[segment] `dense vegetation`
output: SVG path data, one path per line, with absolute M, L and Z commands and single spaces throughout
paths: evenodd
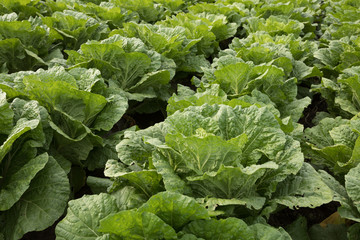
M 0 240 L 27 239 L 102 240 L 109 239 L 275 239 L 313 240 L 322 239 L 360 239 L 360 0 L 132 0 L 0 0 Z

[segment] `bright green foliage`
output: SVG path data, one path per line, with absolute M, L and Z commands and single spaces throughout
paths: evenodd
M 79 49 L 80 45 L 84 43 L 88 40 L 96 40 L 103 39 L 106 35 L 108 30 L 108 26 L 101 22 L 99 22 L 83 13 L 67 10 L 61 12 L 57 12 L 53 13 L 51 17 L 45 17 L 41 19 L 43 23 L 49 27 L 57 32 L 63 39 L 62 43 L 63 43 L 65 49 Z
M 155 3 L 155 1 L 151 0 L 140 1 L 140 0 L 131 1 L 121 0 L 110 0 L 111 4 L 112 3 L 116 6 L 127 9 L 132 11 L 137 12 L 141 20 L 143 20 L 146 22 L 155 22 L 159 20 L 164 18 L 168 13 L 165 11 L 164 7 L 160 5 Z
M 38 3 L 41 2 L 38 0 L 1 0 L 0 3 L 0 11 L 1 15 L 4 14 L 18 13 L 21 19 L 21 20 L 26 19 L 27 19 L 31 16 L 36 16 L 40 11 Z
M 293 20 L 287 17 L 283 16 L 270 16 L 270 17 L 265 20 L 266 19 L 260 18 L 255 18 L 255 17 L 247 19 L 247 23 L 249 24 L 245 26 L 245 27 L 248 33 L 251 33 L 259 31 L 263 31 L 267 32 L 272 36 L 276 35 L 280 35 L 293 34 L 298 37 L 302 31 L 303 27 L 304 29 L 304 24 L 296 20 Z
M 245 8 L 244 7 L 241 3 L 239 3 L 233 2 L 235 3 L 225 5 L 222 3 L 199 3 L 195 5 L 193 5 L 188 8 L 191 13 L 195 14 L 204 13 L 204 12 L 212 14 L 219 14 L 219 13 L 226 16 L 228 21 L 232 23 L 236 23 L 239 27 L 242 23 L 242 18 L 247 17 L 250 13 L 249 14 L 249 9 Z
M 174 228 L 179 229 L 189 222 L 200 219 L 207 219 L 209 216 L 207 210 L 196 203 L 194 199 L 174 193 L 170 192 L 164 192 L 156 195 L 152 197 L 143 205 L 138 209 L 138 212 L 143 213 L 147 212 L 155 214 L 165 222 Z
M 314 77 L 318 77 L 322 75 L 318 68 L 314 67 L 310 67 L 307 65 L 313 65 L 313 56 L 317 48 L 316 43 L 311 41 L 304 41 L 300 38 L 296 38 L 293 34 L 277 36 L 273 37 L 269 34 L 264 32 L 256 32 L 250 34 L 247 38 L 243 39 L 235 38 L 230 46 L 231 49 L 235 50 L 237 54 L 236 56 L 244 60 L 245 62 L 250 61 L 257 65 L 264 63 L 270 63 L 278 67 L 282 68 L 287 77 L 295 77 L 300 81 L 307 78 Z
M 201 67 L 207 67 L 209 64 L 202 53 L 199 54 L 196 47 L 200 43 L 201 39 L 200 38 L 196 39 L 188 38 L 186 28 L 181 26 L 171 27 L 166 27 L 162 25 L 138 24 L 130 22 L 131 23 L 124 24 L 124 28 L 119 30 L 115 30 L 109 35 L 119 34 L 128 37 L 135 37 L 140 39 L 150 48 L 166 57 L 174 60 L 179 71 L 191 71 L 202 72 Z
M 180 112 L 176 112 L 170 116 L 162 123 L 145 130 L 125 134 L 125 138 L 117 147 L 120 160 L 127 165 L 134 161 L 140 166 L 150 160 L 163 179 L 165 189 L 169 191 L 175 191 L 197 197 L 206 198 L 213 198 L 211 205 L 215 203 L 221 206 L 224 199 L 237 199 L 236 205 L 254 206 L 258 209 L 264 205 L 266 196 L 271 196 L 275 193 L 273 201 L 289 206 L 295 207 L 295 203 L 300 195 L 309 201 L 301 201 L 308 207 L 320 206 L 324 201 L 329 202 L 332 196 L 329 188 L 325 185 L 318 184 L 323 196 L 312 196 L 314 180 L 307 182 L 303 180 L 307 178 L 303 174 L 315 179 L 322 183 L 320 178 L 315 171 L 309 165 L 307 170 L 300 171 L 298 176 L 286 179 L 289 175 L 298 173 L 303 163 L 303 157 L 299 149 L 299 143 L 283 133 L 274 115 L 266 108 L 251 107 L 245 108 L 216 105 L 210 106 L 206 104 L 200 107 L 189 107 Z M 108 169 L 112 169 L 112 176 L 119 180 L 119 175 L 127 169 L 120 163 L 108 162 Z M 294 198 L 293 204 L 280 200 L 284 191 Z M 301 193 L 293 192 L 289 186 L 301 184 L 304 188 Z M 278 191 L 279 200 L 275 197 Z M 262 204 L 257 204 L 261 198 Z M 188 125 L 182 125 L 185 121 Z M 284 182 L 278 186 L 278 182 Z
M 186 30 L 185 31 L 186 37 L 189 39 L 200 39 L 199 43 L 196 46 L 199 53 L 203 54 L 207 57 L 214 53 L 214 49 L 217 50 L 218 45 L 218 41 L 224 40 L 235 35 L 237 27 L 237 23 L 229 23 L 226 16 L 217 14 L 217 15 L 209 13 L 190 14 L 180 13 L 175 16 L 176 17 L 168 18 L 163 21 L 158 22 L 157 24 L 169 27 L 183 26 Z
M 138 20 L 139 17 L 137 13 L 129 10 L 123 9 L 108 2 L 104 4 L 99 5 L 90 1 L 86 2 L 66 0 L 62 0 L 55 3 L 59 6 L 61 3 L 66 4 L 77 11 L 77 12 L 84 13 L 89 16 L 93 18 L 98 20 L 103 21 L 111 28 L 115 28 L 122 27 L 122 24 L 127 21 Z M 55 9 L 55 11 L 60 11 L 60 9 Z M 57 23 L 60 24 L 62 23 Z
M 221 89 L 223 89 L 230 99 L 238 98 L 244 95 L 252 95 L 255 99 L 259 97 L 258 91 L 266 95 L 265 98 L 269 98 L 280 112 L 281 118 L 291 117 L 295 122 L 300 118 L 304 108 L 310 104 L 310 99 L 307 97 L 301 99 L 297 99 L 297 82 L 296 78 L 286 78 L 283 68 L 272 65 L 255 65 L 250 62 L 244 62 L 240 59 L 230 56 L 225 56 L 218 59 L 216 63 L 217 69 L 206 69 L 204 77 L 200 80 L 205 84 L 219 84 Z M 262 98 L 256 101 L 263 102 Z
M 218 238 L 225 239 L 273 239 L 273 236 L 284 237 L 280 239 L 289 239 L 287 234 L 280 229 L 279 230 L 262 224 L 257 224 L 249 226 L 242 220 L 235 218 L 229 218 L 221 220 L 209 219 L 209 215 L 206 209 L 201 206 L 192 198 L 177 193 L 167 192 L 161 192 L 152 197 L 138 209 L 127 210 L 112 214 L 101 220 L 98 231 L 104 233 L 110 233 L 110 237 L 117 239 L 144 239 L 148 238 L 155 239 L 191 239 L 195 238 L 208 239 Z M 272 232 L 270 237 L 261 236 L 267 231 Z
M 113 215 L 111 215 L 101 221 L 99 231 L 113 234 L 122 239 L 176 239 L 176 233 L 173 229 L 154 214 L 147 212 L 137 212 L 133 210 L 126 210 Z
M 103 77 L 108 80 L 109 87 L 116 87 L 128 92 L 127 97 L 131 99 L 140 101 L 146 98 L 160 97 L 166 100 L 168 93 L 167 94 L 168 83 L 174 74 L 175 64 L 169 59 L 152 50 L 149 50 L 141 40 L 133 38 L 126 38 L 119 35 L 115 35 L 100 42 L 92 41 L 82 45 L 78 52 L 72 51 L 66 51 L 69 55 L 68 62 L 74 65 L 73 68 L 78 67 L 92 68 L 95 67 L 99 69 Z

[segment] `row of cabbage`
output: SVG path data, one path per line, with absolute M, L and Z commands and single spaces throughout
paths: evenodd
M 295 224 L 286 229 L 270 227 L 266 222 L 272 214 L 284 208 L 317 207 L 332 201 L 340 202 L 339 214 L 344 218 L 359 222 L 358 185 L 360 151 L 360 121 L 356 116 L 359 110 L 358 29 L 358 3 L 354 1 L 297 0 L 292 2 L 277 0 L 228 0 L 206 1 L 160 0 L 135 1 L 111 0 L 107 2 L 93 1 L 5 1 L 1 2 L 0 79 L 0 142 L 0 239 L 19 239 L 27 232 L 44 230 L 61 217 L 67 206 L 66 217 L 55 227 L 58 239 L 290 239 L 303 230 Z M 167 119 L 142 131 L 134 127 L 122 131 L 121 120 L 125 113 L 165 111 L 166 106 Z M 319 112 L 309 128 L 304 129 L 303 112 L 318 93 L 327 101 L 328 112 Z M 67 203 L 85 183 L 96 193 Z M 104 168 L 105 178 L 86 176 L 86 172 Z M 178 83 L 190 76 L 196 91 Z M 349 238 L 359 234 L 359 224 L 349 227 Z M 313 230 L 308 238 L 318 234 Z

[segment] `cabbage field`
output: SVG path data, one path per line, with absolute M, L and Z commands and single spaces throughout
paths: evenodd
M 0 240 L 86 240 L 130 240 L 134 239 L 227 240 L 360 240 L 360 0 L 74 0 L 0 0 Z

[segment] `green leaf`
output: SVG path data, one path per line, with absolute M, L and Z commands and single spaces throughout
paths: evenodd
M 18 119 L 15 125 L 12 129 L 6 140 L 4 141 L 0 147 L 0 163 L 2 162 L 5 156 L 10 150 L 15 141 L 28 131 L 33 130 L 39 125 L 40 121 L 40 114 L 37 102 L 33 101 L 29 101 L 21 108 L 17 109 L 18 113 L 22 115 L 18 116 L 14 116 L 19 118 Z M 12 106 L 14 106 L 20 101 L 14 101 Z
M 236 95 L 240 95 L 247 84 L 249 80 L 248 78 L 249 78 L 251 67 L 249 64 L 245 63 L 238 63 L 230 65 L 229 65 L 215 71 L 214 74 L 221 87 L 228 93 L 230 93 Z
M 205 131 L 204 136 L 196 136 L 184 137 L 180 134 L 173 135 L 171 134 L 166 135 L 165 140 L 167 145 L 176 151 L 181 153 L 181 158 L 188 169 L 193 170 L 196 174 L 200 175 L 208 171 L 213 171 L 218 169 L 222 164 L 227 165 L 238 165 L 241 158 L 241 150 L 244 146 L 247 139 L 245 134 L 231 139 L 227 141 L 218 136 L 208 135 Z
M 124 115 L 128 108 L 128 103 L 127 99 L 120 89 L 113 88 L 109 88 L 104 91 L 101 95 L 106 97 L 107 104 L 97 116 L 92 125 L 91 128 L 95 130 L 101 130 L 110 131 L 113 127 L 121 118 Z
M 162 192 L 153 196 L 142 206 L 138 210 L 139 213 L 149 212 L 155 214 L 165 222 L 177 230 L 189 222 L 194 220 L 203 219 L 208 219 L 209 215 L 206 209 L 199 205 L 193 198 L 176 193 L 172 192 Z
M 117 174 L 111 177 L 115 177 L 120 180 L 127 180 L 129 184 L 133 186 L 143 193 L 148 197 L 152 196 L 158 192 L 162 189 L 160 183 L 161 179 L 161 175 L 159 175 L 156 171 L 150 170 L 143 170 L 145 171 L 125 172 L 117 172 Z
M 85 44 L 81 45 L 81 49 L 77 52 L 73 51 L 67 51 L 69 56 L 68 63 L 75 65 L 71 68 L 96 68 L 100 70 L 102 75 L 106 80 L 110 88 L 120 88 L 126 92 L 126 97 L 131 100 L 142 101 L 146 98 L 159 98 L 166 101 L 169 96 L 169 81 L 175 74 L 176 65 L 173 61 L 148 48 L 139 38 L 129 38 L 116 34 L 100 42 L 94 41 L 90 41 Z
M 345 187 L 347 192 L 349 196 L 352 200 L 354 205 L 357 207 L 358 211 L 360 211 L 360 197 L 358 193 L 359 193 L 359 177 L 358 177 L 360 173 L 360 165 L 357 165 L 357 166 L 351 169 L 345 177 Z
M 359 163 L 360 159 L 357 155 L 355 144 L 358 144 L 358 134 L 353 131 L 351 124 L 356 121 L 351 119 L 351 121 L 338 117 L 334 119 L 330 118 L 325 118 L 320 121 L 319 124 L 314 127 L 306 129 L 304 138 L 308 143 L 304 151 L 307 156 L 311 157 L 313 163 L 322 166 L 328 166 L 336 174 L 343 174 L 348 172 L 353 167 Z
M 96 116 L 105 106 L 107 102 L 103 96 L 83 91 L 78 90 L 73 86 L 63 81 L 56 81 L 44 82 L 35 80 L 29 79 L 24 80 L 26 86 L 26 90 L 28 91 L 30 98 L 34 99 L 38 101 L 42 104 L 47 107 L 50 112 L 54 109 L 58 111 L 63 112 L 71 116 L 75 119 L 82 122 L 86 125 L 90 125 L 93 121 Z
M 267 170 L 264 176 L 258 183 L 259 187 L 258 186 L 259 191 L 263 194 L 270 195 L 277 189 L 277 184 L 284 181 L 289 175 L 293 175 L 297 174 L 303 165 L 304 159 L 300 146 L 300 143 L 287 135 L 285 145 L 281 151 L 277 155 L 273 160 L 278 166 L 277 169 L 271 169 Z
M 9 209 L 19 200 L 26 190 L 30 187 L 30 183 L 35 176 L 40 171 L 44 168 L 48 161 L 48 155 L 45 153 L 34 158 L 30 159 L 32 154 L 30 152 L 30 156 L 26 152 L 24 155 L 20 153 L 16 156 L 10 160 L 9 169 L 5 174 L 1 182 L 0 195 L 0 211 L 4 211 Z M 25 144 L 22 146 L 30 148 L 29 144 Z
M 9 104 L 6 99 L 6 93 L 4 92 L 0 89 L 0 134 L 10 134 L 10 132 L 13 126 L 13 118 L 14 114 Z
M 210 198 L 205 198 L 204 200 L 204 204 L 208 210 L 210 210 L 215 211 L 217 207 L 224 206 L 245 206 L 249 209 L 253 209 L 260 210 L 264 206 L 266 199 L 265 197 L 260 197 L 254 196 L 256 197 L 246 197 L 239 199 L 230 199 Z
M 347 191 L 344 186 L 339 183 L 335 178 L 328 173 L 320 169 L 319 173 L 323 180 L 333 192 L 334 196 L 333 197 L 333 201 L 339 202 L 341 205 L 338 209 L 338 211 L 343 218 L 351 219 L 355 221 L 360 221 L 360 214 L 356 207 L 353 203 L 347 192 Z
M 145 203 L 148 198 L 143 194 L 139 193 L 139 191 L 135 188 L 131 186 L 126 186 L 110 194 L 116 199 L 116 203 L 119 208 L 119 210 L 128 210 L 140 207 L 143 203 Z
M 289 225 L 284 229 L 287 231 L 293 240 L 310 240 L 308 233 L 307 221 L 305 217 L 301 216 L 299 218 Z
M 31 51 L 26 49 L 26 47 L 22 44 L 20 40 L 16 38 L 10 38 L 8 39 L 0 40 L 0 66 L 2 66 L 2 72 L 9 72 L 11 73 L 23 70 L 30 70 L 36 67 L 44 66 L 45 62 L 39 57 Z
M 121 161 L 125 164 L 130 165 L 134 162 L 141 165 L 147 162 L 149 157 L 151 156 L 154 149 L 153 145 L 145 144 L 144 139 L 153 138 L 157 138 L 164 139 L 163 124 L 159 123 L 150 128 L 142 130 L 136 132 L 134 128 L 125 131 L 124 138 L 116 147 L 116 151 L 118 152 L 118 156 Z
M 204 239 L 225 239 L 232 240 L 230 239 L 236 240 L 234 239 L 243 240 L 255 240 L 254 232 L 247 226 L 245 222 L 240 219 L 229 217 L 231 218 L 222 219 L 218 220 L 214 219 L 208 220 L 199 220 L 193 221 L 184 227 L 183 230 L 185 233 L 189 233 L 194 235 L 199 238 Z
M 48 162 L 45 166 L 35 177 L 31 182 L 30 186 L 17 203 L 12 208 L 5 212 L 5 219 L 7 219 L 3 232 L 6 239 L 20 239 L 25 233 L 33 231 L 41 231 L 52 225 L 63 213 L 66 207 L 70 192 L 70 188 L 67 176 L 56 160 L 51 157 L 50 156 Z
M 311 101 L 312 100 L 308 97 L 307 97 L 300 99 L 296 99 L 287 104 L 281 105 L 278 106 L 278 109 L 281 113 L 281 117 L 284 118 L 288 116 L 290 116 L 293 121 L 294 122 L 298 122 L 299 120 L 303 115 L 304 109 L 310 105 Z
M 116 235 L 122 238 L 129 239 L 177 239 L 176 232 L 172 227 L 168 225 L 156 215 L 152 213 L 146 212 L 137 212 L 133 210 L 126 210 L 109 216 L 101 220 L 100 226 L 98 231 L 107 233 L 111 233 Z
M 257 196 L 256 189 L 256 183 L 264 174 L 267 169 L 275 169 L 279 166 L 272 162 L 268 162 L 262 165 L 253 165 L 246 168 L 225 166 L 227 167 L 221 166 L 217 172 L 206 172 L 203 176 L 197 177 L 188 177 L 187 179 L 194 192 L 195 196 L 199 195 L 203 197 L 207 196 L 212 197 L 228 199 L 233 199 L 231 198 L 240 199 L 250 197 Z
M 241 164 L 247 166 L 255 163 L 261 158 L 262 154 L 266 154 L 271 159 L 275 157 L 276 153 L 282 149 L 286 141 L 285 135 L 280 129 L 278 122 L 270 111 L 265 108 L 260 108 L 253 106 L 244 109 L 238 106 L 234 108 L 223 105 L 216 105 L 210 106 L 206 104 L 201 107 L 189 107 L 183 113 L 178 112 L 168 117 L 165 122 L 171 125 L 174 130 L 183 134 L 186 136 L 195 134 L 196 129 L 203 128 L 206 132 L 221 136 L 226 140 L 237 137 L 242 134 L 246 134 L 247 140 L 242 150 L 242 157 Z M 190 124 L 184 125 L 182 122 L 187 122 Z
M 257 224 L 251 225 L 250 228 L 255 234 L 255 239 L 268 240 L 291 240 L 292 238 L 290 236 L 284 229 L 280 228 L 277 229 L 273 227 L 266 225 L 258 223 Z
M 200 106 L 206 103 L 210 104 L 226 104 L 227 101 L 227 97 L 224 91 L 220 89 L 220 86 L 216 84 L 212 85 L 204 91 L 200 91 L 202 90 L 198 88 L 196 93 L 189 88 L 182 85 L 178 84 L 177 89 L 177 94 L 172 96 L 168 101 L 167 110 L 168 115 L 174 114 L 177 110 L 181 111 L 190 106 Z
M 277 191 L 273 194 L 272 198 L 274 202 L 284 205 L 292 209 L 302 207 L 307 207 L 314 208 L 322 205 L 331 201 L 333 197 L 333 194 L 330 188 L 323 182 L 321 177 L 311 165 L 307 163 L 304 163 L 298 174 L 294 176 L 290 175 L 285 181 L 279 183 L 277 187 Z
M 164 151 L 158 150 L 153 152 L 152 159 L 153 157 L 153 163 L 157 171 L 162 177 L 165 187 L 167 191 L 183 193 L 189 191 L 188 187 L 185 182 L 185 181 L 180 178 L 175 172 L 174 168 L 178 168 L 177 164 L 181 164 L 181 157 L 174 151 Z
M 94 147 L 98 146 L 103 146 L 103 141 L 101 137 L 92 133 L 90 129 L 80 122 L 61 112 L 53 111 L 51 118 L 49 122 L 50 126 L 54 131 L 54 144 L 58 152 L 66 158 L 79 165 L 83 164 L 80 161 L 86 160 L 90 152 Z
M 310 67 L 301 61 L 295 61 L 294 64 L 293 76 L 297 78 L 297 79 L 301 81 L 302 80 L 313 77 L 322 77 L 323 73 L 316 67 Z
M 329 66 L 332 68 L 334 68 L 339 64 L 340 60 L 340 55 L 344 50 L 341 42 L 339 41 L 331 41 L 328 47 L 329 48 L 322 48 L 318 50 L 314 53 L 314 57 L 320 60 L 324 65 Z
M 155 22 L 163 17 L 164 17 L 164 9 L 160 7 L 151 0 L 139 1 L 140 0 L 131 1 L 131 2 L 124 0 L 113 0 L 112 2 L 117 6 L 122 7 L 120 8 L 128 9 L 139 14 L 141 20 L 145 21 L 146 22 Z
M 87 186 L 89 186 L 91 190 L 94 194 L 99 194 L 105 192 L 107 192 L 107 190 L 112 184 L 113 183 L 110 179 L 97 177 L 89 176 L 88 175 L 86 182 Z
M 304 28 L 304 24 L 296 20 L 290 19 L 289 17 L 283 16 L 270 16 L 268 19 L 253 17 L 247 19 L 248 25 L 246 25 L 246 28 L 248 32 L 264 31 L 269 33 L 271 35 L 293 34 L 297 36 L 301 33 L 303 28 Z
M 76 240 L 95 239 L 103 235 L 103 234 L 98 231 L 100 224 L 100 220 L 104 218 L 113 213 L 117 213 L 118 209 L 114 198 L 109 195 L 110 194 L 100 193 L 102 194 L 96 195 L 85 196 L 79 199 L 73 200 L 68 203 L 68 207 L 67 214 L 64 219 L 57 224 L 55 232 L 57 239 L 71 240 Z
M 104 142 L 104 146 L 98 146 L 94 147 L 92 151 L 89 154 L 87 159 L 86 160 L 86 166 L 88 170 L 93 171 L 96 169 L 104 169 L 107 161 L 110 159 L 116 159 L 117 157 L 116 146 L 121 139 L 123 138 L 124 132 L 125 131 L 119 131 L 115 133 L 110 135 L 105 137 L 107 138 L 103 138 Z M 106 174 L 105 171 L 104 174 Z
M 121 88 L 125 90 L 129 89 L 137 83 L 136 79 L 140 76 L 142 76 L 150 65 L 151 64 L 151 60 L 148 56 L 143 53 L 134 52 L 132 53 L 124 53 L 118 56 L 116 66 L 119 70 L 118 75 L 118 82 L 114 82 L 114 84 Z
M 334 119 L 328 118 L 326 118 L 322 119 L 317 125 L 311 128 L 306 129 L 305 132 L 305 139 L 309 142 L 314 144 L 317 148 L 321 148 L 333 145 L 334 141 L 329 133 L 332 129 L 348 122 L 348 120 L 338 117 Z
M 108 31 L 108 26 L 103 22 L 98 21 L 84 13 L 78 12 L 71 10 L 67 10 L 62 11 L 58 11 L 51 14 L 51 17 L 41 17 L 42 22 L 55 31 L 62 39 L 62 43 L 65 49 L 77 49 L 84 43 L 89 40 L 98 40 L 104 38 Z

